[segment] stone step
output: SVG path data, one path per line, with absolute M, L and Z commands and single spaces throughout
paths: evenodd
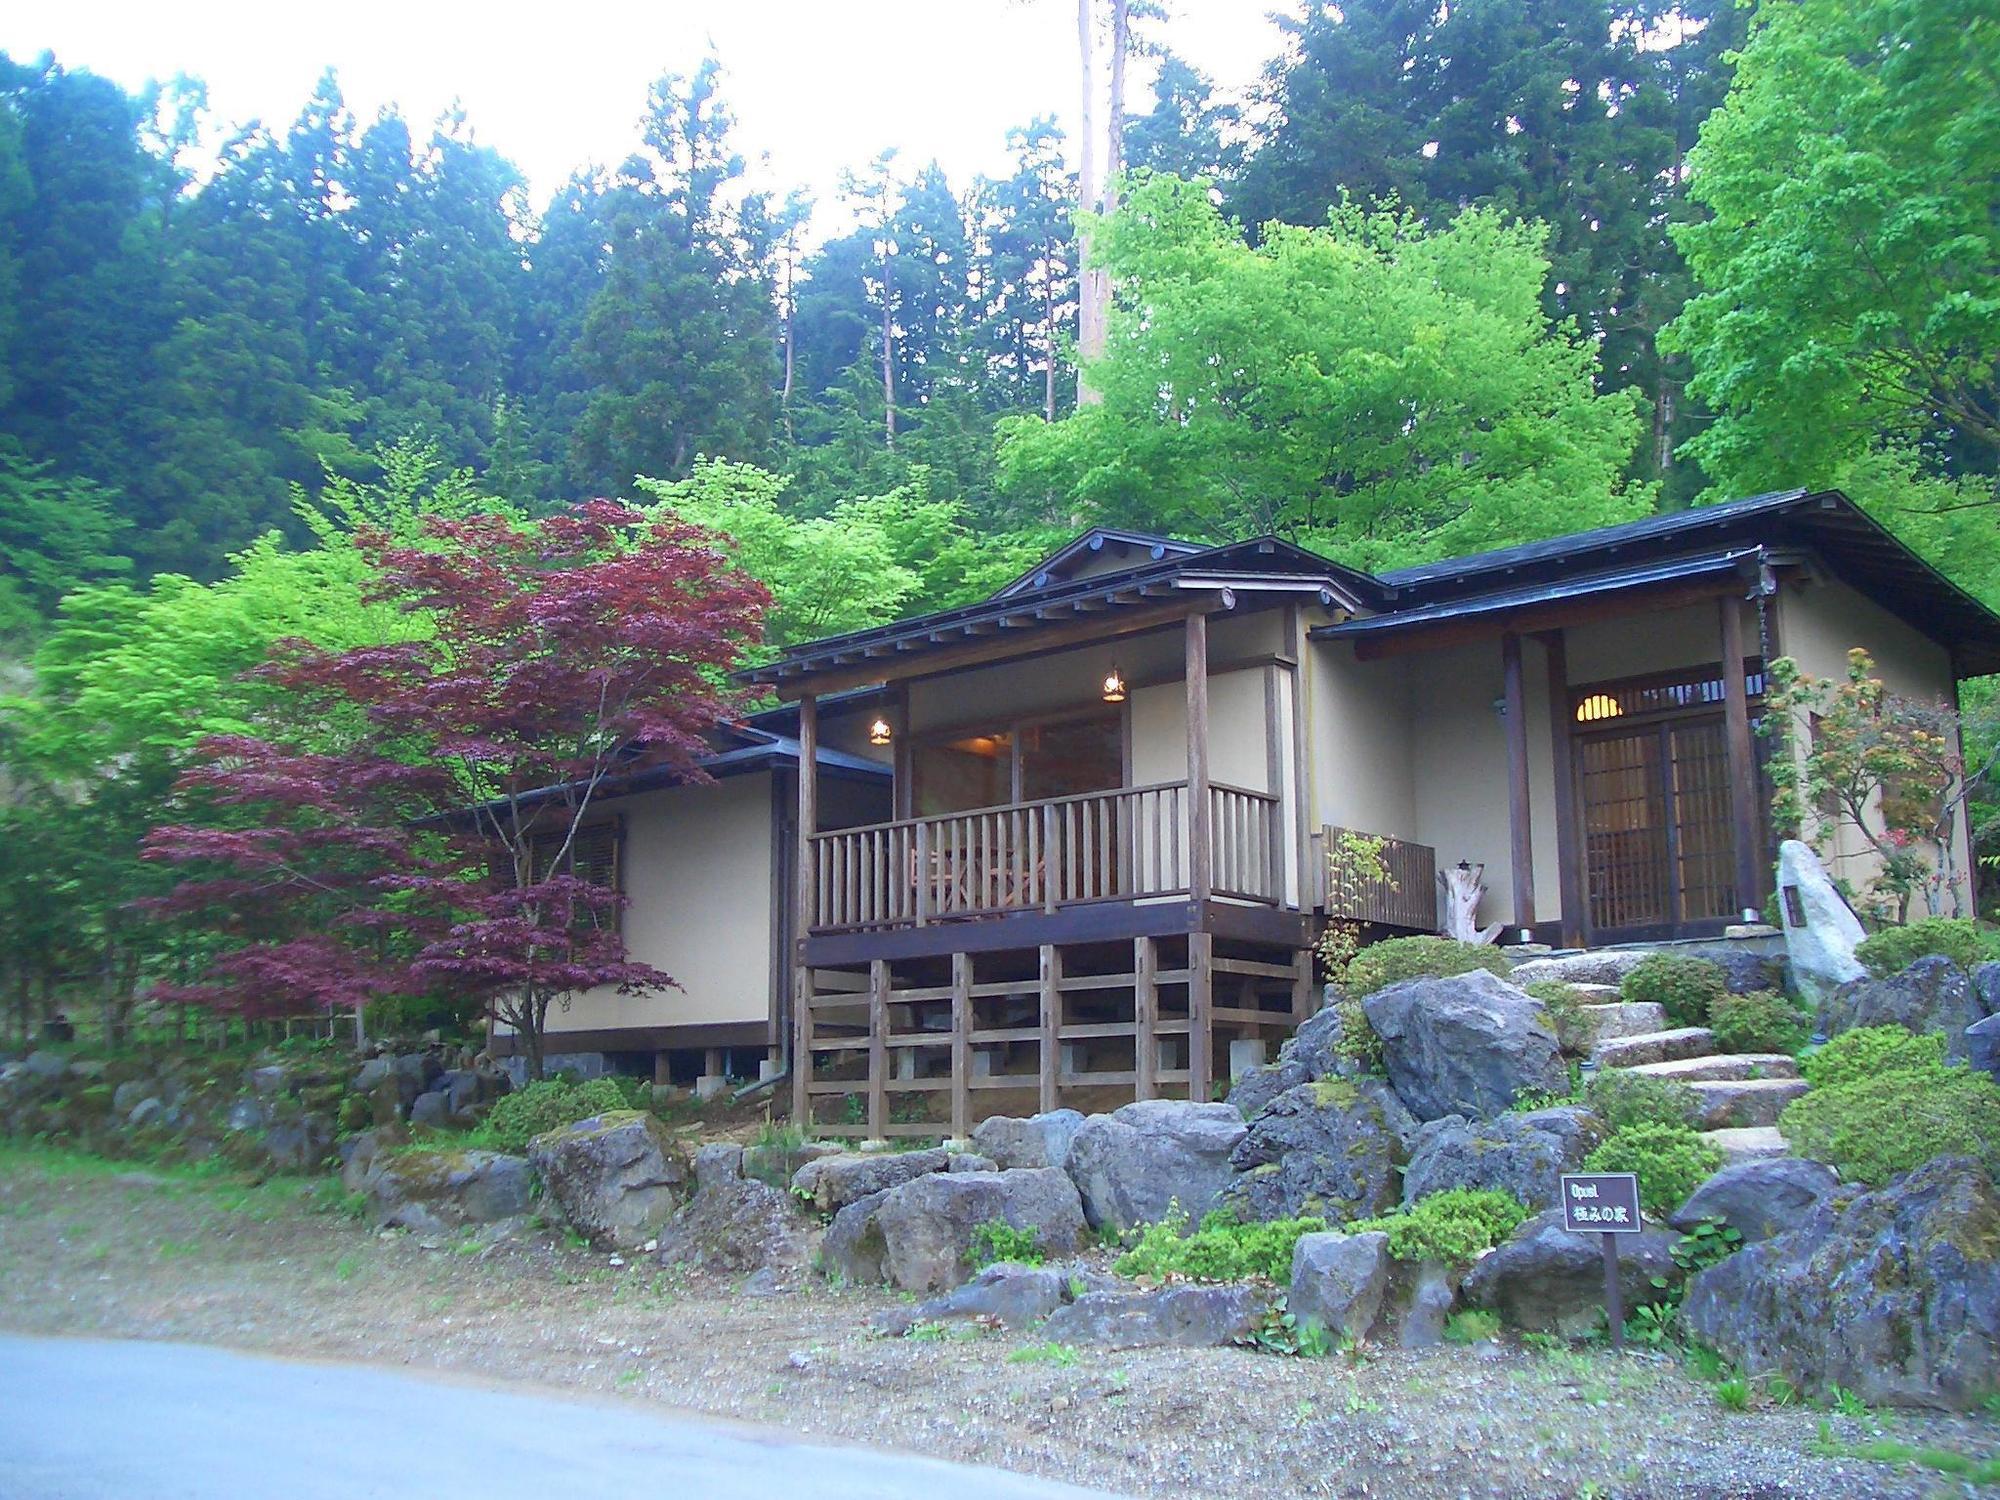
M 1766 1126 L 1775 1126 L 1785 1106 L 1808 1090 L 1809 1085 L 1801 1079 L 1767 1078 L 1750 1080 L 1693 1082 L 1688 1085 L 1697 1095 L 1702 1108 L 1696 1126 L 1703 1130 Z
M 1662 1077 L 1688 1083 L 1707 1081 L 1747 1081 L 1759 1079 L 1794 1079 L 1800 1076 L 1796 1060 L 1787 1054 L 1729 1054 L 1684 1058 L 1633 1066 L 1628 1071 L 1649 1076 Z
M 1651 1002 L 1585 1004 L 1580 1008 L 1584 1026 L 1588 1028 L 1594 1043 L 1619 1038 L 1659 1032 L 1666 1029 L 1666 1020 L 1663 1009 L 1659 1004 Z
M 1592 1048 L 1591 1059 L 1599 1068 L 1628 1067 L 1640 1064 L 1711 1055 L 1714 1051 L 1713 1034 L 1707 1027 L 1688 1027 L 1648 1032 L 1601 1041 Z
M 1722 1128 L 1703 1132 L 1701 1138 L 1721 1151 L 1725 1168 L 1746 1162 L 1790 1155 L 1790 1148 L 1784 1137 L 1774 1126 Z

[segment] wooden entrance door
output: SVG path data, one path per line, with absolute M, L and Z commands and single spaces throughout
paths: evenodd
M 1724 717 L 1716 714 L 1673 718 L 1578 735 L 1576 745 L 1590 937 L 1600 940 L 1658 937 L 1727 924 L 1742 906 L 1734 889 L 1734 849 Z

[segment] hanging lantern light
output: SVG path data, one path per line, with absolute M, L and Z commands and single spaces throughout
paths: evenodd
M 1103 678 L 1101 695 L 1104 702 L 1112 704 L 1123 703 L 1127 697 L 1127 685 L 1115 663 Z
M 876 746 L 886 746 L 892 742 L 892 728 L 886 718 L 876 717 L 869 727 L 869 744 Z

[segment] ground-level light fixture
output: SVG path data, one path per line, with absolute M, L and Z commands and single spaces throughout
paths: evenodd
M 868 737 L 870 745 L 885 746 L 891 743 L 893 735 L 892 727 L 884 717 L 876 717 L 870 725 Z
M 1102 683 L 1101 695 L 1104 702 L 1114 704 L 1125 702 L 1127 695 L 1127 685 L 1117 666 L 1113 665 L 1106 674 Z

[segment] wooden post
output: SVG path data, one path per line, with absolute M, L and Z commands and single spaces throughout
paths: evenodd
M 889 965 L 885 959 L 875 959 L 870 962 L 869 999 L 869 1036 L 867 1106 L 868 1130 L 871 1140 L 886 1139 L 887 1111 L 886 1085 L 888 1070 L 887 1053 Z
M 1212 886 L 1212 847 L 1209 772 L 1208 650 L 1206 616 L 1197 612 L 1187 615 L 1185 630 L 1186 737 L 1187 779 L 1189 784 L 1190 896 L 1196 904 L 1208 900 Z
M 1157 1097 L 1158 1042 L 1156 1028 L 1158 1003 L 1157 994 L 1158 957 L 1156 939 L 1141 935 L 1134 943 L 1135 1100 L 1147 1100 Z
M 1554 799 L 1557 826 L 1560 940 L 1566 947 L 1582 943 L 1586 898 L 1581 877 L 1575 810 L 1575 787 L 1565 634 L 1558 628 L 1542 637 L 1546 653 Z
M 1054 945 L 1040 945 L 1039 987 L 1039 1110 L 1045 1113 L 1058 1108 L 1062 1000 L 1060 986 L 1062 971 L 1061 950 Z
M 1194 932 L 1188 937 L 1188 1002 L 1189 1018 L 1188 1046 L 1189 1100 L 1198 1103 L 1209 1102 L 1212 1073 L 1212 1048 L 1213 936 L 1205 932 Z
M 812 1037 L 813 1033 L 811 973 L 805 962 L 805 947 L 815 914 L 813 838 L 817 830 L 817 699 L 809 694 L 800 699 L 798 789 L 795 847 L 795 903 L 793 924 L 793 1034 L 791 1052 L 793 1123 L 811 1135 Z
M 1298 950 L 1294 958 L 1294 972 L 1292 984 L 1292 1016 L 1294 1027 L 1301 1025 L 1314 1014 L 1312 999 L 1313 953 L 1311 948 Z
M 899 685 L 895 695 L 895 705 L 890 717 L 894 736 L 892 744 L 892 815 L 898 819 L 913 816 L 914 796 L 913 760 L 910 733 L 909 689 L 907 683 Z
M 951 1117 L 954 1140 L 962 1142 L 970 1141 L 970 1037 L 972 1029 L 972 1001 L 973 965 L 970 953 L 959 952 L 952 955 Z
M 1292 750 L 1292 797 L 1294 805 L 1294 833 L 1296 852 L 1298 909 L 1311 910 L 1317 877 L 1311 857 L 1311 807 L 1307 733 L 1307 672 L 1309 641 L 1303 609 L 1291 605 L 1288 614 L 1288 642 L 1293 661 L 1289 670 L 1290 690 L 1290 730 Z
M 1502 635 L 1502 652 L 1508 769 L 1511 871 L 1514 922 L 1517 927 L 1531 928 L 1536 922 L 1525 695 L 1520 635 L 1510 631 Z
M 1725 707 L 1725 727 L 1734 845 L 1734 876 L 1738 908 L 1749 910 L 1761 906 L 1758 798 L 1758 775 L 1749 716 L 1740 600 L 1727 593 L 1719 600 Z

